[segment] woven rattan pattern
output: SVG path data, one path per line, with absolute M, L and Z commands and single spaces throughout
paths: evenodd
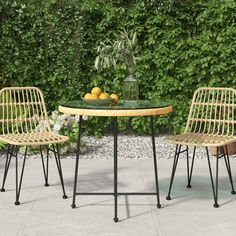
M 69 140 L 69 138 L 65 136 L 54 133 L 50 128 L 44 100 L 41 90 L 35 87 L 9 87 L 3 88 L 0 92 L 0 140 L 15 145 L 44 145 L 64 142 Z
M 210 88 L 204 87 L 196 90 L 193 96 L 192 102 L 188 118 L 186 127 L 184 133 L 178 135 L 167 137 L 166 141 L 171 143 L 183 145 L 194 146 L 203 146 L 207 147 L 214 146 L 223 146 L 231 143 L 236 141 L 236 137 L 234 133 L 234 129 L 236 121 L 234 115 L 235 117 L 235 108 L 236 90 L 229 88 Z

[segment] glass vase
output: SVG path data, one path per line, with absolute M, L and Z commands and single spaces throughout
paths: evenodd
M 137 101 L 139 97 L 139 86 L 137 80 L 131 75 L 126 78 L 125 77 L 124 84 L 123 97 L 125 101 Z

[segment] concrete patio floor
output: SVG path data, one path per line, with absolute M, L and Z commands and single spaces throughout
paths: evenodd
M 217 209 L 213 208 L 213 199 L 206 159 L 196 159 L 191 189 L 186 189 L 186 160 L 180 158 L 172 193 L 173 200 L 169 201 L 165 199 L 169 184 L 172 159 L 159 159 L 158 164 L 161 201 L 163 208 L 156 209 L 156 196 L 120 196 L 118 210 L 119 223 L 113 223 L 113 196 L 77 196 L 77 208 L 72 210 L 71 206 L 75 159 L 62 159 L 62 165 L 68 199 L 62 199 L 62 193 L 54 158 L 50 160 L 49 177 L 49 187 L 44 187 L 41 159 L 28 159 L 26 163 L 25 172 L 20 199 L 21 205 L 17 206 L 13 204 L 15 200 L 15 170 L 13 162 L 10 168 L 6 186 L 6 192 L 0 192 L 0 236 L 7 236 L 52 236 L 56 235 L 71 236 L 111 236 L 115 235 L 124 236 L 179 236 L 205 236 L 236 235 L 236 195 L 232 195 L 224 162 L 220 159 L 219 186 L 219 202 L 221 206 Z M 152 159 L 119 159 L 119 191 L 155 191 Z M 113 160 L 80 160 L 78 191 L 113 191 Z M 3 168 L 5 160 L 0 158 L 0 176 L 2 181 Z M 236 173 L 236 160 L 231 160 L 232 172 Z M 236 182 L 236 174 L 233 178 Z

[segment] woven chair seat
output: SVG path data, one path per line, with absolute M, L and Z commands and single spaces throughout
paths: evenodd
M 213 147 L 222 146 L 229 144 L 236 141 L 236 136 L 220 135 L 205 134 L 197 133 L 185 133 L 177 135 L 167 137 L 166 140 L 168 142 L 174 144 L 186 145 L 191 146 Z
M 69 140 L 69 138 L 65 136 L 61 135 L 51 132 L 34 132 L 30 133 L 26 133 L 10 134 L 0 135 L 0 140 L 1 140 L 10 144 L 15 145 L 45 145 L 59 143 L 64 142 Z

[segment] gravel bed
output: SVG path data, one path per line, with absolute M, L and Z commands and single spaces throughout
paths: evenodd
M 118 138 L 118 157 L 126 159 L 127 158 L 133 158 L 137 159 L 141 158 L 145 159 L 149 158 L 153 158 L 152 140 L 150 136 L 134 136 L 136 135 L 131 136 L 119 135 Z M 85 141 L 87 145 L 87 151 L 81 155 L 81 158 L 86 159 L 108 159 L 113 157 L 113 136 L 105 136 L 100 139 L 98 139 L 91 137 L 86 137 Z M 175 145 L 165 142 L 165 136 L 159 136 L 155 138 L 156 150 L 157 158 L 159 159 L 164 158 L 168 159 L 173 158 L 175 151 Z M 206 158 L 206 153 L 205 148 L 196 148 L 196 154 L 195 158 L 202 159 Z M 189 155 L 192 156 L 193 152 L 193 148 L 189 147 Z M 186 154 L 182 153 L 179 158 L 186 159 Z M 231 156 L 231 158 L 236 159 L 236 156 Z
M 153 157 L 152 141 L 150 136 L 122 135 L 118 135 L 118 158 L 124 158 L 122 159 L 132 158 L 137 159 L 141 158 L 146 159 Z M 100 139 L 92 137 L 83 137 L 87 147 L 83 151 L 80 156 L 81 159 L 109 159 L 113 158 L 113 136 L 104 136 Z M 168 159 L 173 158 L 175 150 L 175 145 L 169 144 L 164 140 L 166 136 L 159 136 L 155 138 L 157 159 L 165 158 Z M 205 148 L 197 148 L 196 153 L 196 158 L 201 159 L 206 158 Z M 75 158 L 75 154 L 68 154 L 62 156 L 65 158 Z M 28 156 L 31 158 L 40 158 L 39 155 L 32 154 Z M 180 158 L 186 159 L 186 154 L 180 154 Z M 192 155 L 193 149 L 190 146 L 189 151 L 190 156 Z M 236 160 L 236 156 L 231 156 L 231 158 Z M 0 156 L 3 157 L 3 155 Z M 22 157 L 22 155 L 19 156 Z

